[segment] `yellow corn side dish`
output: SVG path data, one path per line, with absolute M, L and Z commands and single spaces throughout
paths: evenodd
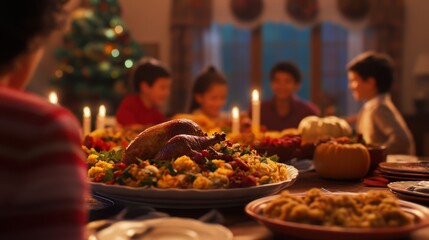
M 244 155 L 236 154 L 234 155 L 235 161 L 228 163 L 224 160 L 219 159 L 207 160 L 207 165 L 198 164 L 188 156 L 182 156 L 170 162 L 164 163 L 156 163 L 147 161 L 142 161 L 139 165 L 133 164 L 126 166 L 122 163 L 118 163 L 102 161 L 96 154 L 88 154 L 87 163 L 89 167 L 88 174 L 88 178 L 94 182 L 104 182 L 108 184 L 113 184 L 130 186 L 134 187 L 153 186 L 160 188 L 178 188 L 187 189 L 191 188 L 200 189 L 213 189 L 243 187 L 255 186 L 288 180 L 288 174 L 286 165 L 275 162 L 266 157 L 262 157 L 254 151 L 251 151 Z M 232 166 L 236 160 L 246 167 L 242 168 L 236 166 Z

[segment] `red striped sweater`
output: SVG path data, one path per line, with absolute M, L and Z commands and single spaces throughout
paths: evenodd
M 43 99 L 27 93 L 0 86 L 0 227 L 0 239 L 83 239 L 86 220 L 86 213 L 84 196 L 87 190 L 86 179 L 86 169 L 83 152 L 80 147 L 81 141 L 79 123 L 66 109 L 49 103 Z

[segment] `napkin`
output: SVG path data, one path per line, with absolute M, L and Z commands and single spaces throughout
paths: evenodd
M 387 185 L 389 182 L 389 180 L 383 177 L 377 176 L 373 176 L 371 177 L 365 178 L 363 182 L 365 186 L 372 187 L 387 187 Z

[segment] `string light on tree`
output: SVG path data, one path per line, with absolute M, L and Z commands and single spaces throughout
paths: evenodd
M 123 31 L 123 27 L 119 25 L 117 25 L 114 29 L 115 33 L 117 34 L 121 34 Z
M 98 66 L 101 71 L 108 71 L 110 69 L 111 65 L 109 62 L 105 61 L 102 62 L 98 65 L 100 66 Z
M 134 64 L 132 60 L 128 59 L 124 62 L 125 67 L 128 68 L 132 68 L 133 64 Z
M 111 55 L 116 58 L 117 57 L 121 54 L 120 53 L 118 49 L 114 49 L 111 51 Z
M 107 29 L 105 32 L 105 36 L 110 39 L 113 39 L 115 35 L 115 33 L 113 29 Z
M 56 70 L 54 74 L 56 76 L 54 77 L 61 78 L 63 77 L 63 71 L 58 69 L 59 70 Z

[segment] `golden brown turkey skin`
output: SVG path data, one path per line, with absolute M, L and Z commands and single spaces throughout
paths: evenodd
M 176 119 L 159 124 L 152 127 L 148 128 L 140 133 L 127 147 L 122 157 L 122 162 L 128 165 L 134 163 L 138 163 L 137 158 L 144 160 L 153 159 L 156 155 L 164 146 L 171 138 L 177 135 L 184 134 L 196 136 L 205 136 L 205 135 L 198 125 L 194 122 L 190 120 L 184 119 Z
M 185 155 L 191 157 L 202 150 L 214 145 L 220 142 L 225 140 L 225 134 L 215 133 L 212 137 L 202 136 L 196 136 L 184 134 L 177 135 L 170 139 L 165 145 L 158 153 L 155 157 L 156 160 L 171 160 Z

